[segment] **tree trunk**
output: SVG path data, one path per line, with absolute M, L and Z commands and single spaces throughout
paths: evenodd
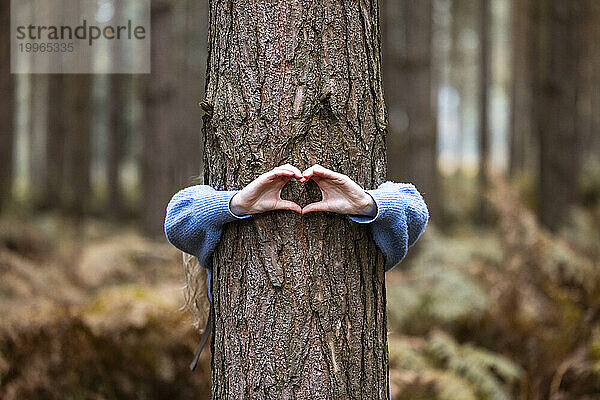
M 458 167 L 461 168 L 464 161 L 465 137 L 465 128 L 464 117 L 466 113 L 467 85 L 469 74 L 465 72 L 468 64 L 466 61 L 467 55 L 462 44 L 461 34 L 463 30 L 467 28 L 466 23 L 468 17 L 467 13 L 469 4 L 462 0 L 452 0 L 450 11 L 451 25 L 450 29 L 451 47 L 449 53 L 449 80 L 451 85 L 456 91 L 459 96 L 459 103 L 457 107 L 457 133 L 455 147 L 459 164 Z
M 404 40 L 404 22 L 403 9 L 396 0 L 383 0 L 382 4 L 383 16 L 383 46 L 384 50 L 383 65 L 383 71 L 384 85 L 389 116 L 387 143 L 389 153 L 397 156 L 389 158 L 388 173 L 390 179 L 399 180 L 404 178 L 404 158 L 408 152 L 409 139 L 408 134 L 408 119 L 403 94 L 404 90 L 403 67 L 403 62 L 405 45 Z
M 124 139 L 127 133 L 123 115 L 126 104 L 126 100 L 124 92 L 124 85 L 126 76 L 121 74 L 113 74 L 110 78 L 110 102 L 109 106 L 110 114 L 110 128 L 107 137 L 108 141 L 107 152 L 107 181 L 108 191 L 107 214 L 112 218 L 116 219 L 123 215 L 123 199 L 120 181 L 120 172 L 123 155 Z
M 594 144 L 595 136 L 598 136 L 599 131 L 594 130 L 594 114 L 598 114 L 598 109 L 593 109 L 594 95 L 598 90 L 597 74 L 595 60 L 598 43 L 594 37 L 596 33 L 597 26 L 599 21 L 597 12 L 600 7 L 595 0 L 581 0 L 581 13 L 582 17 L 577 28 L 576 39 L 580 46 L 579 50 L 580 54 L 578 66 L 577 84 L 578 90 L 577 109 L 578 113 L 576 123 L 578 135 L 578 142 L 581 148 L 581 167 L 584 167 L 587 160 L 593 160 L 598 159 L 598 148 L 594 149 Z
M 192 26 L 191 33 L 201 44 L 187 62 L 194 66 L 190 73 L 190 79 L 199 82 L 198 87 L 200 89 L 201 97 L 196 90 L 196 86 L 190 88 L 190 99 L 194 99 L 196 107 L 199 105 L 199 101 L 205 98 L 205 82 L 207 67 L 208 49 L 206 45 L 208 41 L 209 8 L 208 1 L 199 2 L 191 0 L 190 3 L 190 11 L 187 23 Z M 198 170 L 201 174 L 204 169 L 204 161 L 201 128 L 201 123 L 196 128 L 193 133 L 199 145 L 198 148 L 194 148 L 194 157 L 197 162 Z M 199 180 L 204 177 L 198 176 Z
M 29 76 L 30 84 L 29 121 L 29 147 L 28 151 L 29 173 L 29 193 L 30 203 L 35 209 L 41 206 L 45 197 L 46 181 L 47 177 L 46 170 L 47 128 L 46 123 L 47 112 L 46 108 L 48 104 L 47 81 L 47 75 L 37 74 L 33 74 Z
M 207 3 L 193 0 L 187 0 L 175 4 L 173 13 L 175 32 L 173 32 L 174 53 L 172 68 L 180 78 L 175 83 L 177 88 L 175 101 L 176 105 L 174 118 L 178 121 L 173 127 L 174 152 L 173 157 L 175 164 L 174 173 L 174 183 L 179 187 L 188 185 L 192 182 L 197 182 L 201 166 L 201 128 L 202 111 L 198 106 L 199 101 L 203 99 L 204 89 L 203 79 L 206 71 L 206 30 L 208 19 L 206 10 Z M 190 43 L 197 43 L 197 46 L 190 46 Z
M 430 212 L 435 216 L 438 210 L 437 165 L 437 140 L 436 121 L 432 98 L 432 81 L 433 77 L 432 58 L 433 8 L 432 0 L 403 0 L 386 2 L 386 43 L 385 64 L 389 72 L 386 76 L 386 86 L 389 90 L 390 112 L 394 112 L 390 119 L 390 134 L 389 141 L 391 146 L 390 173 L 391 178 L 414 183 L 419 187 L 427 201 Z
M 539 84 L 536 93 L 537 109 L 538 135 L 540 147 L 539 212 L 541 222 L 552 230 L 558 229 L 568 215 L 568 208 L 576 199 L 580 157 L 576 121 L 577 117 L 579 44 L 577 30 L 581 15 L 579 1 L 565 2 L 561 0 L 544 0 L 539 3 L 541 13 L 540 17 L 539 44 L 541 51 L 538 74 Z
M 3 0 L 0 4 L 0 59 L 4 60 L 0 66 L 0 94 L 1 98 L 0 103 L 0 211 L 3 211 L 4 204 L 11 196 L 13 165 L 13 140 L 14 134 L 13 130 L 14 106 L 14 84 L 13 75 L 10 74 L 10 2 Z
M 48 130 L 47 134 L 46 161 L 46 169 L 47 177 L 45 194 L 46 196 L 45 207 L 52 209 L 60 208 L 63 202 L 64 163 L 65 147 L 65 131 L 64 84 L 66 80 L 64 74 L 48 75 L 48 91 L 47 122 Z
M 117 219 L 124 215 L 124 198 L 121 186 L 120 174 L 124 155 L 124 148 L 128 131 L 128 127 L 126 121 L 127 109 L 129 105 L 126 90 L 130 88 L 127 84 L 131 82 L 131 76 L 123 74 L 111 74 L 110 79 L 109 116 L 109 130 L 107 136 L 107 176 L 108 198 L 106 206 L 106 212 L 110 218 Z M 113 65 L 121 65 L 123 62 L 124 50 L 120 41 L 115 41 L 111 55 Z M 122 2 L 115 2 L 115 13 L 118 15 L 123 12 L 123 6 Z
M 529 6 L 530 0 L 513 0 L 512 5 L 512 85 L 510 143 L 509 170 L 510 176 L 515 176 L 524 171 L 526 166 L 527 138 L 529 138 L 532 127 L 530 123 L 531 117 L 530 107 L 531 97 L 531 91 L 528 61 L 530 46 L 528 46 L 530 25 Z
M 479 218 L 480 222 L 486 222 L 487 218 L 487 210 L 484 191 L 488 188 L 489 182 L 488 176 L 489 172 L 489 129 L 488 125 L 489 79 L 489 41 L 489 25 L 490 21 L 489 14 L 489 0 L 479 0 L 479 20 L 480 58 L 479 87 L 479 184 L 480 196 Z
M 173 175 L 172 144 L 173 136 L 170 131 L 174 128 L 172 122 L 173 108 L 173 79 L 169 73 L 170 63 L 170 44 L 168 39 L 170 34 L 170 19 L 172 8 L 170 0 L 152 0 L 151 26 L 153 39 L 151 53 L 152 72 L 147 81 L 146 128 L 144 138 L 144 144 L 142 174 L 142 183 L 144 194 L 144 203 L 142 209 L 142 223 L 144 231 L 150 235 L 162 235 L 165 212 L 165 207 L 176 185 L 172 180 Z
M 213 399 L 385 399 L 388 391 L 388 364 L 383 257 L 371 238 L 369 227 L 351 223 L 345 216 L 326 214 L 301 215 L 288 212 L 272 212 L 226 226 L 213 260 L 214 337 L 212 343 Z M 211 0 L 210 5 L 209 60 L 205 124 L 205 182 L 218 189 L 237 189 L 278 164 L 289 162 L 302 169 L 316 163 L 345 173 L 368 189 L 384 181 L 386 116 L 382 94 L 379 16 L 377 2 L 332 1 L 259 3 L 254 5 L 239 1 Z M 314 185 L 291 186 L 284 195 L 302 205 L 320 198 Z
M 124 91 L 126 83 L 127 76 L 122 74 L 113 74 L 110 78 L 110 102 L 109 106 L 110 114 L 110 128 L 107 136 L 108 142 L 107 153 L 107 179 L 108 193 L 107 212 L 110 217 L 116 219 L 122 216 L 124 212 L 123 195 L 121 188 L 120 174 L 123 157 L 125 141 L 127 130 L 124 114 L 127 103 L 126 95 Z
M 600 112 L 597 111 L 600 110 L 600 46 L 597 45 L 600 41 L 600 24 L 596 21 L 600 21 L 600 4 L 596 1 L 590 0 L 589 3 L 591 11 L 590 18 L 594 22 L 592 29 L 592 37 L 588 40 L 592 40 L 596 45 L 592 45 L 592 68 L 593 74 L 592 79 L 593 83 L 591 103 L 592 115 L 592 133 L 591 140 L 587 149 L 592 154 L 600 154 Z
M 66 155 L 67 159 L 66 168 L 66 178 L 63 182 L 66 188 L 66 212 L 75 216 L 82 216 L 89 208 L 91 196 L 90 166 L 91 158 L 91 105 L 92 83 L 91 75 L 85 74 L 74 74 L 65 77 L 65 98 L 67 111 L 66 116 Z

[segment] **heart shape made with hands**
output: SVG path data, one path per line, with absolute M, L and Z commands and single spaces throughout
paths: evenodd
M 233 212 L 239 215 L 254 214 L 275 210 L 289 210 L 304 214 L 311 212 L 319 211 L 358 215 L 376 215 L 376 206 L 374 200 L 363 188 L 347 176 L 316 164 L 302 172 L 297 168 L 287 163 L 261 175 L 248 185 L 232 198 L 230 205 Z M 296 202 L 289 200 L 290 196 L 298 199 L 302 206 Z M 299 184 L 308 184 L 304 191 Z M 296 184 L 290 183 L 295 180 Z M 314 181 L 315 185 L 309 183 Z
M 284 185 L 280 193 L 281 200 L 288 200 L 293 202 L 300 206 L 301 210 L 309 204 L 321 201 L 323 197 L 321 190 L 314 180 L 311 179 L 301 182 L 293 177 Z

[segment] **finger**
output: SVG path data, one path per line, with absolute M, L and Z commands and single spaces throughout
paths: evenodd
M 329 211 L 329 208 L 325 202 L 321 201 L 313 203 L 311 203 L 305 206 L 302 210 L 302 214 L 305 214 L 310 212 L 325 211 Z
M 292 172 L 286 171 L 282 171 L 281 173 L 276 175 L 274 181 L 271 183 L 280 190 L 291 180 L 294 178 L 294 174 Z
M 345 177 L 344 175 L 331 170 L 316 164 L 313 174 L 315 176 L 321 177 L 326 179 L 339 180 L 343 179 Z
M 304 179 L 303 183 L 311 179 L 318 185 L 321 190 L 322 190 L 321 185 L 320 186 L 319 182 L 321 179 L 321 177 L 314 175 L 313 172 L 315 166 L 314 166 L 307 169 L 303 172 L 302 173 Z
M 286 200 L 280 200 L 277 204 L 276 209 L 281 210 L 289 210 L 294 211 L 300 213 L 302 213 L 302 209 L 299 205 L 292 201 Z
M 287 177 L 291 178 L 295 176 L 294 172 L 286 169 L 284 169 L 277 167 L 269 172 L 268 175 L 268 179 L 271 180 L 271 181 L 281 177 Z
M 290 164 L 287 164 L 277 167 L 279 169 L 286 170 L 294 173 L 294 178 L 295 178 L 300 181 L 304 181 L 305 180 L 301 172 L 297 167 L 293 166 Z
M 311 178 L 313 174 L 314 166 L 310 167 L 304 171 L 303 170 L 302 174 L 305 179 L 309 179 Z
M 285 167 L 290 170 L 294 172 L 296 180 L 297 179 L 303 181 L 304 179 L 304 178 L 301 171 L 296 167 L 291 165 L 292 164 L 286 164 Z
M 277 168 L 282 168 L 294 171 L 294 172 L 298 172 L 301 176 L 299 169 L 292 165 L 288 163 L 286 163 L 286 164 L 278 166 Z
M 321 177 L 327 179 L 339 179 L 343 177 L 343 175 L 328 169 L 318 164 L 316 164 L 304 171 L 303 176 L 307 179 L 317 177 Z

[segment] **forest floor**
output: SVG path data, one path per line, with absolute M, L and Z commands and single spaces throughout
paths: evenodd
M 46 217 L 33 220 L 4 220 L 0 222 L 0 371 L 0 399 L 188 399 L 209 398 L 210 378 L 207 353 L 203 355 L 199 368 L 193 374 L 188 369 L 198 337 L 185 311 L 181 310 L 183 279 L 181 253 L 165 241 L 148 240 L 132 230 L 96 221 L 87 221 L 75 229 L 73 222 L 53 217 Z
M 495 211 L 494 223 L 484 230 L 466 226 L 441 232 L 432 225 L 404 263 L 386 275 L 392 395 L 394 399 L 600 399 L 600 211 L 575 211 L 567 228 L 554 236 L 540 228 L 533 217 L 509 189 L 500 187 L 489 197 Z M 181 254 L 164 240 L 148 240 L 132 229 L 91 219 L 82 224 L 54 216 L 39 216 L 35 218 L 0 219 L 0 399 L 208 399 L 210 391 L 209 352 L 203 354 L 199 368 L 193 373 L 187 369 L 199 337 L 185 311 L 181 310 L 183 278 Z

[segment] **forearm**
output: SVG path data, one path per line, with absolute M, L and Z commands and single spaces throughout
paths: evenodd
M 184 252 L 197 256 L 202 262 L 210 255 L 220 237 L 222 225 L 239 217 L 233 214 L 229 208 L 230 199 L 238 192 L 234 191 L 217 191 L 207 185 L 197 185 L 183 189 L 174 195 L 167 207 L 165 222 L 165 233 L 169 242 Z
M 376 204 L 376 212 L 373 217 L 365 216 L 352 216 L 352 220 L 359 223 L 367 223 L 371 224 L 374 240 L 386 257 L 386 270 L 390 269 L 404 258 L 409 248 L 416 242 L 423 232 L 428 221 L 429 215 L 424 199 L 412 184 L 386 182 L 377 189 L 367 191 L 373 198 Z

